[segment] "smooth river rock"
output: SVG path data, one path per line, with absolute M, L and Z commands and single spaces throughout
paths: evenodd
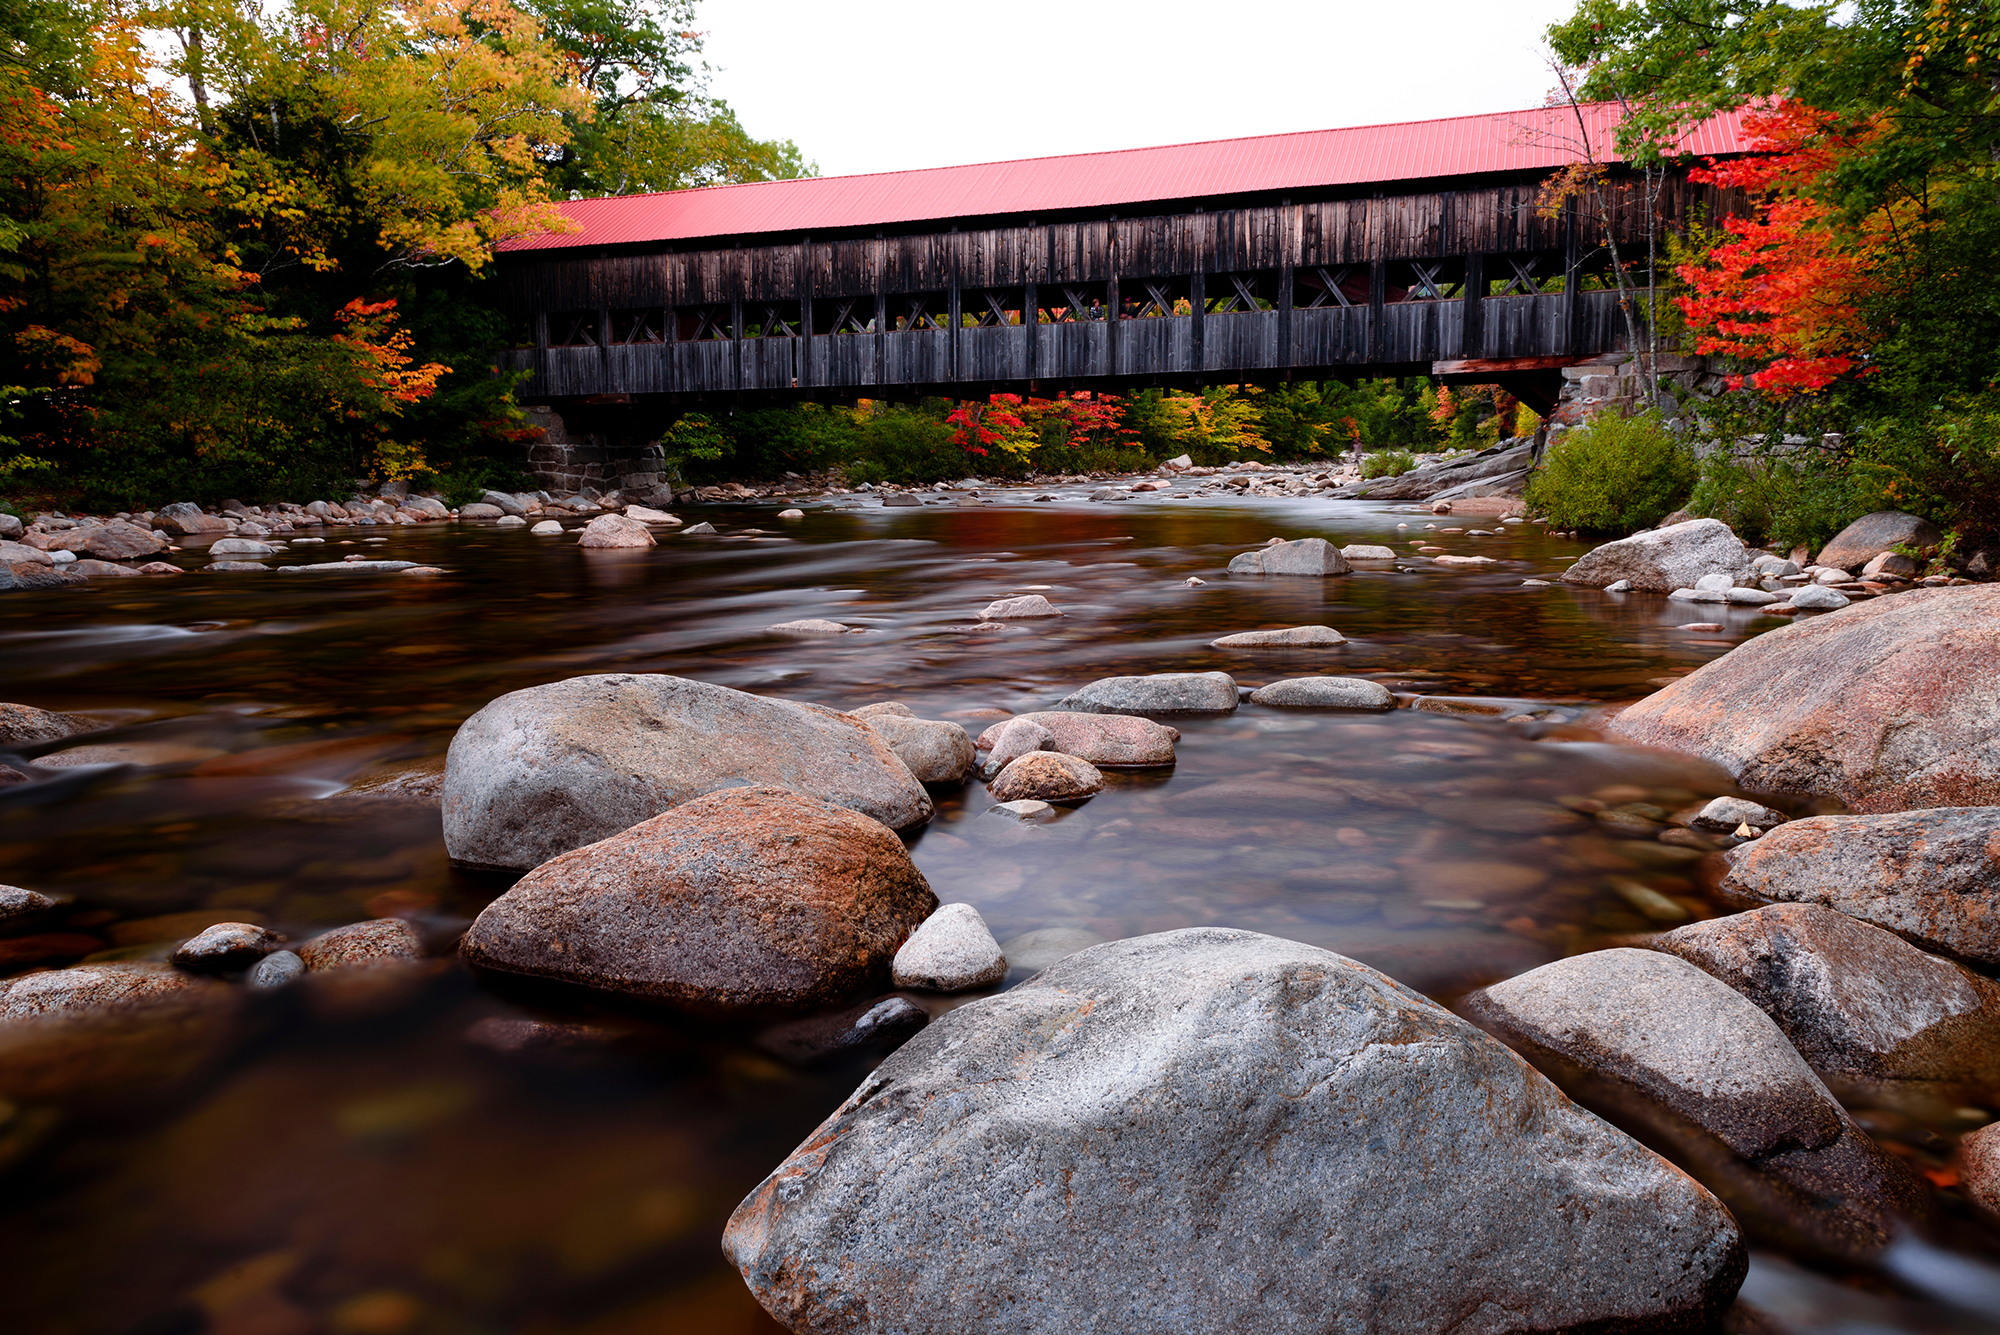
M 1996 1220 L 2000 1220 L 2000 1120 L 1979 1128 L 1968 1134 L 1961 1140 L 1957 1156 L 1962 1188 L 1969 1200 Z
M 1180 735 L 1177 729 L 1134 715 L 1082 713 L 1069 710 L 1029 712 L 991 725 L 978 737 L 977 746 L 992 753 L 988 762 L 1003 765 L 1031 750 L 1049 750 L 1077 756 L 1101 768 L 1170 766 L 1175 763 L 1175 744 Z M 1017 724 L 1026 726 L 1018 734 L 1008 731 Z
M 1879 926 L 1923 947 L 1988 966 L 2000 965 L 2000 807 L 1965 807 L 1855 817 L 1821 816 L 1789 822 L 1721 855 L 1727 864 L 1715 891 L 1728 902 L 1751 905 L 1775 902 L 1816 903 Z
M 1747 789 L 1835 797 L 1857 812 L 1884 812 L 1926 807 L 2000 805 L 2000 584 L 1910 590 L 1761 634 L 1620 712 L 1611 729 L 1639 744 L 1687 752 L 1721 764 Z
M 656 540 L 645 524 L 619 513 L 609 513 L 593 517 L 580 531 L 577 541 L 579 547 L 597 549 L 642 548 L 656 545 Z
M 1467 995 L 1459 1011 L 1521 1053 L 1581 1104 L 1666 1152 L 1724 1201 L 1750 1236 L 1806 1253 L 1853 1260 L 1877 1254 L 1907 1222 L 1928 1217 L 1928 1199 L 1915 1175 L 1866 1137 L 1768 1015 L 1728 986 L 1678 957 L 1623 947 L 1560 960 Z
M 844 807 L 788 789 L 762 786 L 709 793 L 597 843 L 565 853 L 536 868 L 482 911 L 462 941 L 463 957 L 483 969 L 553 980 L 709 1015 L 820 1008 L 845 1000 L 863 988 L 884 983 L 895 952 L 938 905 L 901 841 L 883 824 Z
M 54 741 L 97 729 L 103 726 L 79 715 L 55 712 L 20 704 L 0 703 L 0 746 L 24 746 Z
M 1294 708 L 1325 708 L 1385 710 L 1395 707 L 1393 693 L 1379 683 L 1365 678 L 1338 676 L 1284 678 L 1253 691 L 1249 698 L 1253 704 Z
M 0 885 L 0 927 L 7 927 L 39 917 L 57 906 L 58 901 L 34 891 L 10 885 Z
M 887 714 L 878 714 L 865 719 L 867 726 L 880 735 L 919 782 L 929 784 L 952 784 L 964 780 L 971 771 L 976 757 L 972 739 L 961 724 L 951 721 L 926 720 Z
M 982 620 L 1027 619 L 1042 619 L 1059 617 L 1064 614 L 1040 593 L 995 600 L 980 611 L 979 616 Z
M 1751 567 L 1748 549 L 1727 525 L 1717 519 L 1697 519 L 1645 532 L 1592 549 L 1561 576 L 1562 582 L 1602 588 L 1624 579 L 1634 588 L 1664 593 L 1695 587 L 1704 575 L 1748 576 Z
M 1321 625 L 1310 625 L 1271 630 L 1242 632 L 1224 636 L 1211 642 L 1211 647 L 1225 649 L 1256 648 L 1326 648 L 1346 644 L 1346 637 L 1333 628 Z
M 56 536 L 58 546 L 76 553 L 111 560 L 123 560 L 152 555 L 168 547 L 167 541 L 154 536 L 153 530 L 122 520 L 113 519 L 103 524 L 64 532 Z
M 178 968 L 201 973 L 231 972 L 249 968 L 277 947 L 285 938 L 261 925 L 238 922 L 225 922 L 211 925 L 179 946 L 172 955 L 171 962 Z
M 1289 541 L 1277 542 L 1238 555 L 1229 562 L 1228 573 L 1238 574 L 1322 577 L 1349 573 L 1351 568 L 1339 549 L 1323 538 L 1310 537 Z
M 324 933 L 302 944 L 297 951 L 308 971 L 361 967 L 372 967 L 417 962 L 424 958 L 421 940 L 415 928 L 403 919 L 384 918 L 353 924 Z
M 1231 929 L 1197 928 L 1094 946 L 1061 960 L 1014 990 L 949 1011 L 888 1058 L 734 1213 L 723 1246 L 764 1308 L 793 1332 L 917 1335 L 1218 1335 L 1222 1332 L 1502 1335 L 1531 1332 L 1674 1332 L 1700 1330 L 1730 1303 L 1747 1264 L 1738 1230 L 1714 1197 L 1634 1141 L 1580 1110 L 1511 1053 L 1433 1003 L 1354 961 L 1310 946 Z
M 991 782 L 990 795 L 999 803 L 1033 800 L 1055 803 L 1082 801 L 1103 789 L 1103 777 L 1096 767 L 1079 757 L 1051 751 L 1035 751 L 1021 756 L 1007 764 Z
M 763 697 L 669 675 L 603 673 L 516 691 L 489 703 L 461 726 L 448 752 L 443 798 L 443 822 L 447 851 L 462 863 L 523 870 L 647 820 L 682 802 L 718 789 L 775 783 L 837 803 L 899 830 L 922 824 L 932 815 L 932 800 L 889 745 L 868 723 L 820 706 Z
M 1005 979 L 1009 963 L 977 908 L 962 902 L 942 905 L 925 920 L 897 952 L 892 963 L 892 978 L 896 986 L 948 993 L 955 993 L 993 985 Z
M 1912 946 L 1889 932 L 1816 904 L 1783 904 L 1685 926 L 1656 937 L 1652 948 L 1677 956 L 1722 981 L 1771 1016 L 1811 1068 L 1838 1094 L 1907 1103 L 1912 1099 L 1949 1105 L 1986 1098 L 2000 1089 L 2000 985 Z
M 1144 714 L 1167 713 L 1224 713 L 1236 710 L 1239 695 L 1233 678 L 1222 672 L 1189 673 L 1185 672 L 1103 678 L 1088 684 L 1058 703 L 1057 710 L 1070 712 Z
M 0 980 L 0 1023 L 76 1017 L 139 1010 L 191 1000 L 205 990 L 227 985 L 202 980 L 159 963 L 123 962 L 79 965 Z

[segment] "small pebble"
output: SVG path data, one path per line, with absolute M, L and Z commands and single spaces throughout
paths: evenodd
M 299 955 L 289 950 L 279 950 L 265 956 L 249 974 L 247 981 L 250 986 L 260 988 L 274 988 L 283 986 L 294 981 L 306 972 L 305 963 Z

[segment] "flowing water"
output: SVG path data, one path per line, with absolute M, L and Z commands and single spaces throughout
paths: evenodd
M 455 726 L 497 694 L 586 672 L 662 672 L 846 709 L 888 698 L 979 730 L 1109 674 L 1225 669 L 1245 686 L 1314 672 L 1373 676 L 1403 697 L 1487 712 L 1351 714 L 1244 707 L 1231 716 L 1183 718 L 1175 768 L 1117 772 L 1094 800 L 1038 826 L 987 816 L 983 784 L 938 794 L 938 817 L 909 844 L 940 898 L 976 904 L 1002 940 L 1049 927 L 1109 938 L 1209 923 L 1264 931 L 1349 953 L 1440 999 L 1650 927 L 1717 913 L 1692 874 L 1699 852 L 1647 838 L 1668 814 L 1732 789 L 1713 768 L 1604 740 L 1601 707 L 1635 698 L 1779 622 L 1741 610 L 1521 582 L 1554 576 L 1585 548 L 1522 525 L 1489 537 L 1438 530 L 1483 525 L 1380 504 L 1189 499 L 1035 503 L 1022 493 L 920 508 L 821 508 L 788 523 L 767 507 L 694 507 L 723 537 L 663 536 L 658 549 L 602 552 L 486 525 L 328 530 L 312 561 L 358 552 L 444 565 L 444 577 L 223 574 L 109 582 L 0 600 L 0 699 L 93 714 L 116 729 L 35 752 L 70 752 L 58 779 L 0 789 L 0 880 L 67 898 L 64 920 L 0 946 L 0 975 L 88 958 L 150 958 L 217 916 L 265 922 L 295 939 L 370 916 L 408 917 L 445 955 L 428 969 L 260 994 L 227 1020 L 181 1035 L 116 1035 L 91 1056 L 51 1055 L 48 1100 L 0 1107 L 0 1328 L 41 1333 L 773 1332 L 717 1249 L 722 1223 L 741 1196 L 853 1088 L 860 1066 L 805 1071 L 776 1060 L 747 1033 L 613 1016 L 623 1038 L 607 1049 L 496 1049 L 494 1018 L 573 1016 L 556 1001 L 498 994 L 449 960 L 450 940 L 508 882 L 449 866 L 434 804 L 405 792 L 398 776 L 436 771 Z M 1308 536 L 1498 557 L 1495 566 L 1443 568 L 1418 558 L 1336 579 L 1228 579 L 1226 559 L 1269 538 Z M 1350 638 L 1334 650 L 1220 651 L 1208 642 L 1236 630 L 1327 623 Z M 1066 612 L 1062 620 L 980 624 L 983 605 L 1040 591 Z M 1772 1260 L 1752 1280 L 1809 1306 L 1828 1282 Z M 1921 1166 L 1941 1171 L 1949 1150 L 1915 1123 L 1882 1133 Z M 1942 1310 L 1883 1301 L 1875 1325 L 1952 1329 Z M 778 638 L 764 627 L 814 616 L 862 628 L 838 639 Z

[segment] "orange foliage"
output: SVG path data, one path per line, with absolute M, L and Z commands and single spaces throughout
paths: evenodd
M 340 309 L 335 318 L 346 330 L 333 336 L 333 341 L 357 353 L 364 366 L 363 380 L 393 403 L 414 403 L 431 395 L 439 377 L 450 369 L 435 361 L 412 368 L 413 358 L 407 354 L 415 340 L 406 329 L 391 329 L 397 318 L 395 298 L 373 303 L 357 298 Z
M 1723 228 L 1730 238 L 1702 258 L 1676 270 L 1694 294 L 1675 299 L 1696 335 L 1695 350 L 1767 363 L 1746 379 L 1757 388 L 1779 397 L 1818 391 L 1862 365 L 1872 335 L 1863 312 L 1868 299 L 1879 291 L 1881 265 L 1899 219 L 1892 206 L 1869 215 L 1858 228 L 1846 225 L 1834 209 L 1807 194 L 1878 133 L 1874 126 L 1846 130 L 1829 114 L 1793 101 L 1745 115 L 1756 152 L 1740 159 L 1717 162 L 1693 173 L 1695 180 L 1740 188 L 1760 200 L 1754 217 L 1725 219 Z

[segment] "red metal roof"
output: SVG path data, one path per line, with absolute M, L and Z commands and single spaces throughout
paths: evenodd
M 718 236 L 800 232 L 1121 205 L 1156 201 L 1556 168 L 1581 158 L 1576 115 L 1568 109 L 1539 108 L 1523 111 L 908 171 L 717 186 L 654 194 L 568 201 L 561 210 L 582 226 L 579 232 L 537 234 L 502 243 L 507 251 L 685 240 Z M 1684 150 L 1700 155 L 1742 152 L 1749 146 L 1736 113 L 1697 126 L 1683 141 Z M 1591 144 L 1600 158 L 1612 158 L 1616 108 L 1600 103 L 1582 109 Z

